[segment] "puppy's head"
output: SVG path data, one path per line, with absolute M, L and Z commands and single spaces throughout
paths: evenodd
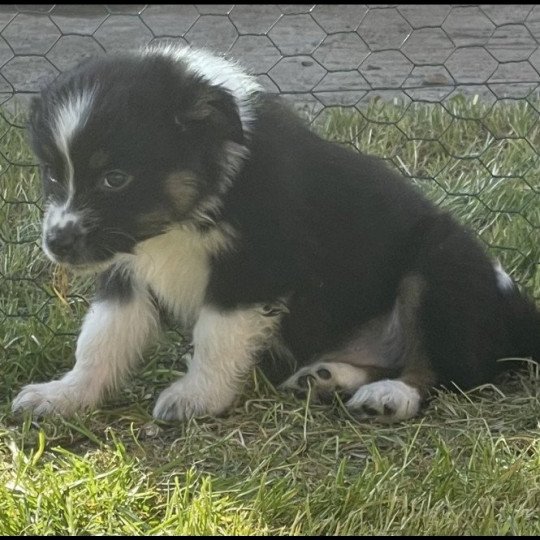
M 113 262 L 118 254 L 132 252 L 137 243 L 162 233 L 172 224 L 194 219 L 210 200 L 216 202 L 229 180 L 231 152 L 237 157 L 242 155 L 245 133 L 234 96 L 223 85 L 213 84 L 184 63 L 167 55 L 147 54 L 92 60 L 63 75 L 41 93 L 33 104 L 30 121 L 30 133 L 34 151 L 40 162 L 46 206 L 43 228 L 43 244 L 45 252 L 53 261 L 84 269 L 103 267 Z

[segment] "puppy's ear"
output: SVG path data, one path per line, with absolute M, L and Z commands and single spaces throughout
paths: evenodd
M 240 144 L 244 144 L 244 136 L 243 129 L 239 114 L 238 108 L 232 96 L 224 89 L 214 86 L 205 86 L 205 88 L 199 89 L 188 105 L 180 112 L 175 117 L 175 123 L 182 127 L 193 126 L 208 132 L 213 135 L 219 135 L 226 139 Z

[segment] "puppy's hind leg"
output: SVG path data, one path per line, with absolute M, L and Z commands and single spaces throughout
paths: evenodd
M 500 369 L 495 360 L 507 351 L 507 335 L 500 302 L 501 292 L 500 276 L 475 239 L 454 226 L 449 220 L 443 217 L 425 234 L 428 238 L 417 257 L 418 274 L 411 274 L 402 281 L 398 297 L 398 305 L 407 345 L 403 357 L 403 371 L 397 380 L 382 381 L 364 386 L 353 397 L 347 405 L 365 415 L 383 416 L 383 403 L 389 406 L 389 420 L 401 420 L 412 417 L 418 412 L 421 402 L 435 384 L 468 389 L 491 380 Z
M 423 279 L 416 275 L 409 275 L 404 278 L 400 286 L 395 308 L 397 313 L 403 341 L 403 348 L 400 364 L 402 368 L 398 378 L 386 378 L 361 386 L 346 404 L 351 409 L 360 413 L 363 418 L 372 417 L 389 422 L 406 420 L 415 416 L 419 411 L 422 403 L 429 393 L 436 379 L 424 347 L 424 341 L 420 329 L 419 312 L 424 289 Z
M 418 317 L 424 286 L 422 279 L 415 274 L 404 277 L 399 288 L 395 304 L 391 312 L 369 322 L 341 348 L 326 354 L 317 362 L 302 368 L 287 380 L 281 387 L 291 390 L 296 394 L 305 395 L 309 390 L 315 401 L 329 401 L 336 392 L 350 398 L 345 405 L 363 417 L 373 417 L 385 421 L 396 421 L 408 419 L 416 415 L 436 380 L 425 350 Z

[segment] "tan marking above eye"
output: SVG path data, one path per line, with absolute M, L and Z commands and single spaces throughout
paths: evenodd
M 88 164 L 90 168 L 98 169 L 103 167 L 108 163 L 109 156 L 105 150 L 101 149 L 93 154 L 90 158 Z
M 180 213 L 184 213 L 190 209 L 198 194 L 198 187 L 199 179 L 193 171 L 188 170 L 171 173 L 165 180 L 165 191 L 170 198 L 174 209 Z

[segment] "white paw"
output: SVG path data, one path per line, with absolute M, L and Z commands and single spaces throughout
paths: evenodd
M 421 403 L 421 398 L 418 390 L 399 380 L 382 380 L 365 385 L 360 388 L 346 404 L 351 409 L 360 411 L 363 417 L 376 417 L 381 420 L 392 421 L 399 421 L 409 419 L 415 416 L 419 411 Z
M 154 418 L 167 421 L 181 420 L 185 420 L 192 417 L 197 417 L 209 415 L 217 415 L 221 413 L 231 405 L 234 399 L 234 395 L 226 396 L 213 393 L 207 388 L 198 385 L 189 379 L 189 375 L 184 377 L 167 388 L 160 394 L 153 411 Z
M 34 384 L 24 386 L 12 403 L 12 411 L 17 413 L 20 412 L 29 411 L 38 416 L 43 416 L 57 414 L 64 416 L 68 416 L 85 407 L 85 401 L 83 396 L 76 386 L 67 383 L 61 380 L 46 383 Z
M 350 394 L 367 381 L 367 374 L 365 370 L 360 367 L 356 367 L 349 364 L 336 362 L 320 362 L 306 366 L 300 369 L 282 384 L 281 387 L 286 390 L 293 390 L 298 397 L 307 395 L 310 386 L 312 390 L 312 395 L 315 400 L 322 401 L 329 401 L 335 392 L 341 392 Z

